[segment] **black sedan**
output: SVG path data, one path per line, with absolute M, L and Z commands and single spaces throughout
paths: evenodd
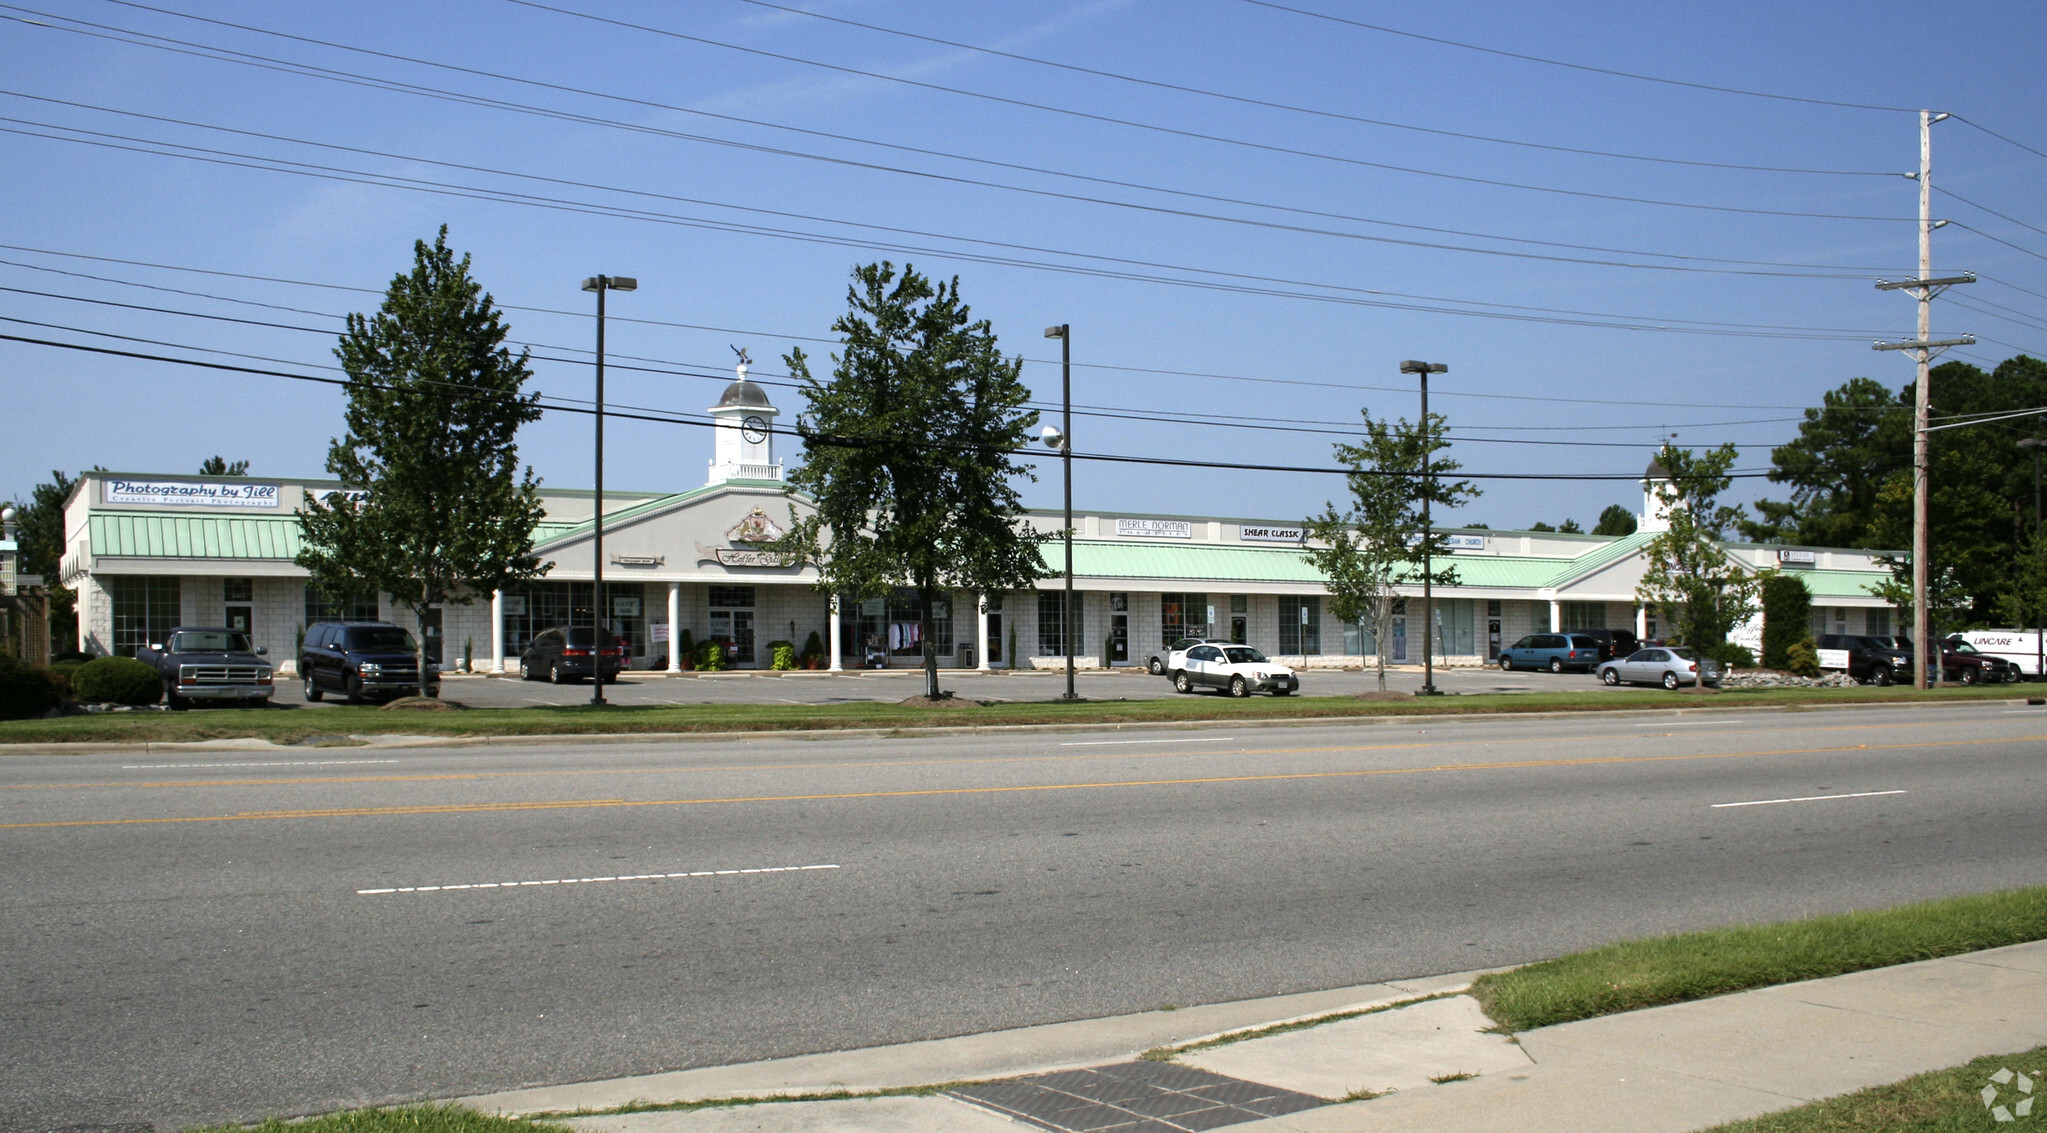
M 604 681 L 614 681 L 627 663 L 623 646 L 609 631 L 603 631 L 599 644 L 599 631 L 592 627 L 559 627 L 545 630 L 535 636 L 521 655 L 519 669 L 521 678 L 527 680 L 546 679 L 556 684 L 596 676 L 601 661 Z

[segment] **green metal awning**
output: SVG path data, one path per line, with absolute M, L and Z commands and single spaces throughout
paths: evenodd
M 94 556 L 293 561 L 301 546 L 297 521 L 294 516 L 258 517 L 210 515 L 184 515 L 138 512 L 103 512 L 89 516 L 90 549 Z

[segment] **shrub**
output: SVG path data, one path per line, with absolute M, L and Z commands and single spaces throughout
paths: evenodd
M 796 669 L 797 665 L 796 651 L 793 643 L 785 640 L 780 640 L 767 643 L 770 654 L 770 668 L 775 671 L 788 671 Z
M 1730 642 L 1723 642 L 1705 650 L 1705 655 L 1730 669 L 1756 667 L 1755 657 L 1746 647 Z
M 706 640 L 696 648 L 696 668 L 709 672 L 725 671 L 727 665 L 725 649 L 721 643 L 715 640 Z
M 153 667 L 136 659 L 106 655 L 80 667 L 73 678 L 74 689 L 80 700 L 91 702 L 106 702 L 129 705 L 154 704 L 162 693 L 162 679 Z
M 1786 670 L 1798 676 L 1817 678 L 1821 672 L 1818 661 L 1816 647 L 1812 638 L 1809 635 L 1787 648 Z
M 1764 667 L 1776 669 L 1790 669 L 1789 649 L 1810 636 L 1811 595 L 1802 579 L 1790 574 L 1777 573 L 1766 576 L 1762 587 L 1763 627 L 1762 646 Z
M 56 676 L 47 669 L 27 664 L 12 655 L 0 654 L 0 719 L 22 719 L 39 717 L 62 703 L 63 696 Z
M 814 630 L 807 637 L 800 654 L 803 659 L 822 659 L 825 653 L 825 647 L 821 639 L 819 632 Z

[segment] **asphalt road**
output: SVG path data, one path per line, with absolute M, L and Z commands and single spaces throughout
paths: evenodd
M 2047 712 L 2008 701 L 1963 707 L 1670 714 L 1602 719 L 1426 720 L 1342 726 L 1042 732 L 961 737 L 151 755 L 0 755 L 0 1130 L 12 1133 L 88 1123 L 150 1122 L 161 1128 L 756 1059 L 1519 962 L 1622 937 L 2039 883 L 2047 868 Z
M 752 671 L 678 676 L 632 671 L 604 688 L 607 701 L 625 705 L 720 703 L 773 703 L 824 704 L 867 701 L 896 702 L 925 692 L 922 671 L 896 669 L 829 673 Z M 558 685 L 507 677 L 453 675 L 443 680 L 443 696 L 475 708 L 587 703 L 593 690 L 588 681 Z M 966 698 L 990 701 L 1042 701 L 1064 694 L 1064 671 L 941 671 L 941 687 Z M 1502 672 L 1495 668 L 1467 667 L 1435 670 L 1435 686 L 1452 694 L 1604 689 L 1590 673 Z M 1081 670 L 1076 673 L 1076 695 L 1091 699 L 1146 699 L 1178 696 L 1166 679 L 1135 671 Z M 1351 695 L 1377 688 L 1377 672 L 1333 669 L 1303 669 L 1303 696 Z M 297 681 L 279 684 L 273 704 L 285 708 L 321 708 L 340 702 L 331 695 L 316 704 L 307 704 Z M 1425 678 L 1420 666 L 1388 670 L 1388 689 L 1414 692 Z M 1614 695 L 1670 696 L 1660 690 L 1616 689 Z M 1194 695 L 1219 695 L 1208 689 Z

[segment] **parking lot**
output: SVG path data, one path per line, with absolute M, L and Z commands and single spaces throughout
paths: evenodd
M 858 702 L 897 702 L 924 692 L 922 670 L 851 670 L 841 673 L 752 671 L 669 675 L 631 670 L 604 687 L 607 701 L 622 705 L 658 705 L 706 703 L 823 704 Z M 443 679 L 443 697 L 474 707 L 513 707 L 586 703 L 593 689 L 588 681 L 561 685 L 519 680 L 516 676 L 449 674 Z M 984 701 L 1044 701 L 1058 698 L 1065 690 L 1064 670 L 1000 671 L 940 670 L 940 686 L 962 697 Z M 1598 680 L 1587 673 L 1503 672 L 1493 668 L 1436 669 L 1435 686 L 1449 694 L 1605 690 Z M 1094 700 L 1145 699 L 1179 696 L 1164 678 L 1133 670 L 1078 670 L 1075 683 L 1078 696 Z M 1311 669 L 1302 671 L 1301 696 L 1352 695 L 1377 689 L 1375 671 Z M 280 680 L 274 704 L 283 707 L 317 708 L 340 702 L 332 693 L 320 704 L 306 704 L 296 681 Z M 1411 692 L 1422 687 L 1423 673 L 1419 666 L 1388 669 L 1388 689 Z M 1658 690 L 1633 690 L 1609 689 L 1614 695 L 1667 695 Z

